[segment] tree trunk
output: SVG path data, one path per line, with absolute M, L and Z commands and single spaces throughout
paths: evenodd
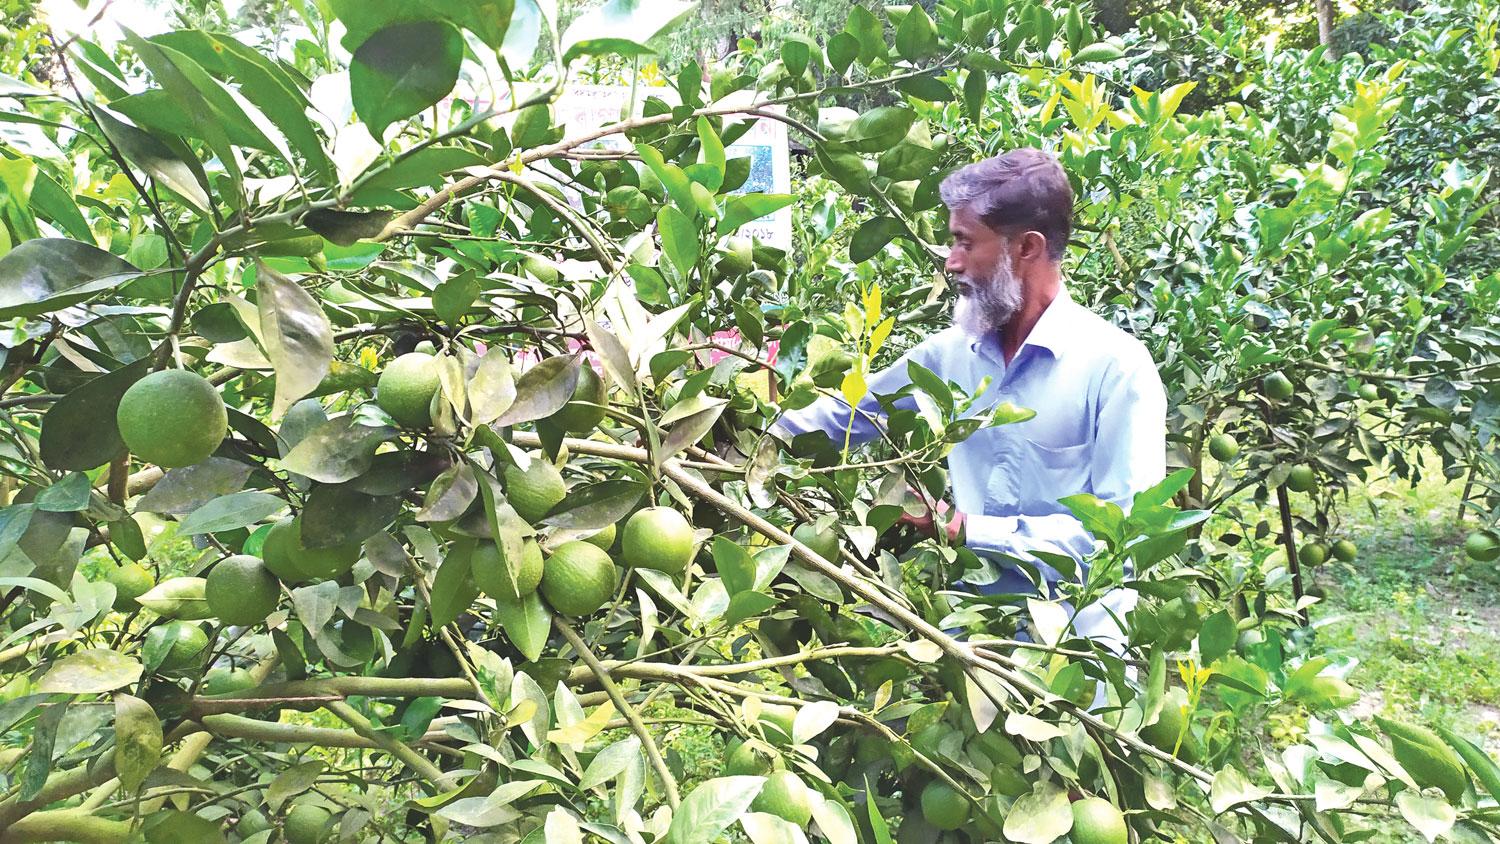
M 1334 13 L 1333 0 L 1315 0 L 1315 9 L 1317 20 L 1319 44 L 1329 48 L 1329 55 L 1336 55 L 1332 43 L 1332 32 L 1334 20 Z

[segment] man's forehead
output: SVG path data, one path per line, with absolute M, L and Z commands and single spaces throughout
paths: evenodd
M 955 234 L 964 233 L 971 233 L 981 224 L 981 220 L 969 208 L 960 208 L 950 211 L 949 217 L 949 231 Z

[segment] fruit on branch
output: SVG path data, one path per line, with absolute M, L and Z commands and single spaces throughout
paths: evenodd
M 155 579 L 151 572 L 139 563 L 129 562 L 107 569 L 105 573 L 105 580 L 114 585 L 116 592 L 113 607 L 117 612 L 131 612 L 141 607 L 136 599 L 155 586 Z
M 1070 835 L 1073 844 L 1129 844 L 1129 834 L 1122 812 L 1104 798 L 1090 797 L 1072 803 L 1073 825 Z
M 238 668 L 216 667 L 207 672 L 199 689 L 200 694 L 214 696 L 235 694 L 255 687 L 257 683 L 254 677 L 248 669 Z
M 322 844 L 328 837 L 333 821 L 332 814 L 319 805 L 304 801 L 294 803 L 283 820 L 283 833 L 288 844 Z
M 517 465 L 509 464 L 504 467 L 502 475 L 507 500 L 521 518 L 532 523 L 538 522 L 566 496 L 566 484 L 559 470 L 550 462 L 539 456 L 534 456 L 529 467 L 523 470 Z
M 431 426 L 431 404 L 440 387 L 437 359 L 432 355 L 414 351 L 398 357 L 385 367 L 378 379 L 376 391 L 376 403 L 399 424 L 409 428 L 425 428 Z
M 774 743 L 783 745 L 793 743 L 793 726 L 797 712 L 795 707 L 783 704 L 767 703 L 762 706 L 759 719 L 768 739 Z
M 825 560 L 836 562 L 839 558 L 839 536 L 836 528 L 831 526 L 825 530 L 819 530 L 814 523 L 801 523 L 793 531 L 793 538 L 806 545 Z
M 200 661 L 208 645 L 207 635 L 198 625 L 185 621 L 172 621 L 165 624 L 151 628 L 146 637 L 145 646 L 146 654 L 166 651 L 159 666 L 164 670 L 173 670 L 185 668 Z
M 1500 537 L 1490 530 L 1478 530 L 1470 533 L 1465 540 L 1464 547 L 1465 552 L 1471 559 L 1481 562 L 1490 562 L 1500 558 Z
M 604 550 L 608 550 L 614 545 L 618 532 L 618 528 L 616 524 L 613 523 L 595 533 L 585 537 L 583 537 L 583 541 L 590 543 Z
M 1316 473 L 1312 467 L 1300 464 L 1291 468 L 1286 480 L 1286 484 L 1289 489 L 1296 492 L 1308 492 L 1315 488 L 1316 482 Z
M 305 581 L 331 579 L 346 573 L 358 559 L 361 551 L 360 544 L 349 544 L 323 548 L 308 548 L 303 544 L 301 521 L 299 517 L 284 517 L 273 525 L 266 535 L 261 549 L 265 566 L 282 582 L 294 584 Z
M 542 579 L 544 568 L 544 562 L 541 548 L 536 541 L 527 538 L 523 545 L 521 557 L 515 572 L 516 586 L 512 587 L 505 558 L 500 548 L 493 542 L 481 541 L 475 549 L 471 558 L 471 570 L 475 584 L 486 594 L 497 600 L 512 603 L 536 591 Z
M 1180 688 L 1171 688 L 1167 693 L 1157 720 L 1139 731 L 1141 738 L 1157 749 L 1176 756 L 1186 762 L 1196 764 L 1200 756 L 1197 739 L 1191 729 L 1191 723 L 1185 710 L 1188 703 L 1186 691 Z M 1182 741 L 1179 747 L 1179 734 Z
M 1209 451 L 1216 461 L 1227 462 L 1233 459 L 1238 455 L 1240 448 L 1235 438 L 1228 434 L 1221 433 L 1212 437 L 1209 442 Z
M 613 561 L 606 552 L 591 544 L 580 541 L 571 541 L 558 546 L 546 560 L 540 585 L 541 594 L 556 611 L 565 615 L 579 617 L 590 615 L 601 608 L 612 599 L 617 581 L 617 572 Z
M 211 456 L 226 436 L 228 428 L 226 408 L 215 387 L 206 379 L 192 372 L 174 369 L 156 372 L 145 376 L 125 391 L 118 406 L 116 420 L 122 438 L 129 450 L 143 461 L 164 468 L 175 468 L 196 464 Z
M 1380 393 L 1379 389 L 1375 384 L 1369 383 L 1365 383 L 1360 385 L 1358 393 L 1361 399 L 1368 401 L 1377 401 L 1380 397 Z
M 604 420 L 608 400 L 606 384 L 590 364 L 586 363 L 580 367 L 578 380 L 568 402 L 548 418 L 549 423 L 570 434 L 588 434 Z
M 1340 539 L 1333 544 L 1331 550 L 1332 556 L 1339 561 L 1349 563 L 1355 561 L 1357 554 L 1357 546 L 1351 541 L 1347 539 Z
M 751 804 L 752 811 L 769 813 L 803 828 L 810 822 L 813 810 L 811 793 L 805 783 L 792 771 L 781 770 L 772 773 L 767 777 L 759 793 Z
M 764 776 L 772 770 L 776 754 L 773 749 L 756 739 L 751 739 L 733 744 L 726 756 L 725 768 L 724 772 L 726 776 Z
M 693 559 L 695 547 L 694 527 L 680 512 L 669 507 L 658 506 L 643 508 L 635 513 L 626 521 L 621 539 L 622 562 L 629 567 L 651 569 L 671 574 L 681 573 Z
M 227 624 L 243 626 L 263 622 L 278 605 L 280 597 L 280 583 L 259 558 L 243 554 L 228 557 L 215 565 L 206 578 L 205 597 L 215 617 Z
M 1327 560 L 1329 549 L 1324 544 L 1315 542 L 1306 545 L 1299 549 L 1298 554 L 1299 563 L 1309 567 L 1315 567 L 1321 565 Z
M 1262 382 L 1262 393 L 1266 398 L 1276 401 L 1285 401 L 1293 397 L 1295 391 L 1292 382 L 1282 373 L 1278 371 L 1266 375 Z
M 933 781 L 926 785 L 920 794 L 920 804 L 922 813 L 927 822 L 939 830 L 952 831 L 963 827 L 969 820 L 971 809 L 969 801 L 960 793 L 943 781 Z

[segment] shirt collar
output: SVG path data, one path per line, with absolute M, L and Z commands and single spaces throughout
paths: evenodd
M 1071 317 L 1076 305 L 1067 289 L 1063 288 L 1040 316 L 1021 348 L 1035 346 L 1047 349 L 1055 359 L 1061 357 L 1066 346 L 1070 339 L 1077 343 L 1078 337 L 1068 337 L 1072 332 Z M 1000 356 L 1000 332 L 993 332 L 970 343 L 971 351 L 986 350 Z

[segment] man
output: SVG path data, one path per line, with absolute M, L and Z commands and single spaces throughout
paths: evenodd
M 966 166 L 943 181 L 939 191 L 949 210 L 953 244 L 945 266 L 958 291 L 954 325 L 914 347 L 892 367 L 872 376 L 852 429 L 853 442 L 873 440 L 882 412 L 874 396 L 895 393 L 909 382 L 907 363 L 913 360 L 972 394 L 986 376 L 992 383 L 970 413 L 977 414 L 1004 400 L 1037 413 L 1026 422 L 982 429 L 954 448 L 948 462 L 955 507 L 937 526 L 926 519 L 912 521 L 930 532 L 944 528 L 950 538 L 981 554 L 1014 556 L 1039 566 L 1050 589 L 1061 575 L 1032 556 L 1038 550 L 1082 559 L 1094 550 L 1094 540 L 1059 499 L 1084 491 L 1128 509 L 1135 494 L 1161 481 L 1165 471 L 1165 394 L 1152 359 L 1140 342 L 1073 301 L 1062 283 L 1060 264 L 1071 231 L 1073 192 L 1060 163 L 1043 151 L 1024 147 Z M 783 437 L 819 429 L 841 441 L 851 413 L 843 399 L 827 395 L 803 410 L 786 413 L 776 425 Z M 1109 615 L 1123 616 L 1134 603 L 1135 593 L 1120 588 L 1077 615 L 1073 630 L 1119 649 L 1124 637 Z M 1034 593 L 1037 587 L 1014 565 L 1004 565 L 998 581 L 977 588 L 986 593 Z

